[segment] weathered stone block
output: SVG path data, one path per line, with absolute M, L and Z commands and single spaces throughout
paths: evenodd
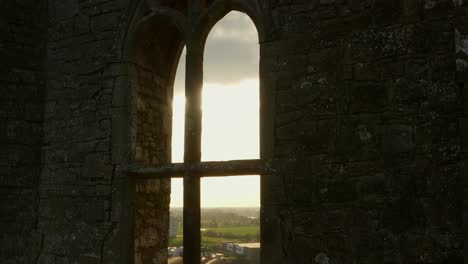
M 417 43 L 416 39 L 417 29 L 413 26 L 404 26 L 402 27 L 391 30 L 387 28 L 383 28 L 379 30 L 374 29 L 374 28 L 359 32 L 353 33 L 349 41 L 348 50 L 348 54 L 350 54 L 350 60 L 358 62 L 364 60 L 368 61 L 391 56 L 398 56 L 408 54 L 417 50 Z
M 414 147 L 413 135 L 414 131 L 412 126 L 400 124 L 393 124 L 385 127 L 383 137 L 383 151 L 388 154 L 412 151 Z
M 382 112 L 386 109 L 388 102 L 388 92 L 386 86 L 379 82 L 355 82 L 349 87 L 350 101 L 349 111 L 352 113 L 371 113 Z
M 106 156 L 103 156 L 103 153 L 91 153 L 86 155 L 84 161 L 81 174 L 81 177 L 87 178 L 100 179 L 110 179 L 112 176 L 112 168 L 109 164 L 109 161 Z
M 277 264 L 285 262 L 286 255 L 280 253 L 282 248 L 291 248 L 292 244 L 293 235 L 292 233 L 291 212 L 281 207 L 271 206 L 264 206 L 261 211 L 261 225 L 263 229 L 261 236 L 262 241 L 265 241 L 265 245 L 261 247 L 264 252 L 262 255 L 262 261 L 268 261 L 268 263 Z
M 96 33 L 109 30 L 113 30 L 118 21 L 118 14 L 115 12 L 107 12 L 109 13 L 98 14 L 100 15 L 92 16 L 90 19 L 90 26 L 92 31 Z
M 345 157 L 351 160 L 373 160 L 379 158 L 381 154 L 380 151 L 380 145 L 382 138 L 382 128 L 377 124 L 381 121 L 377 115 L 364 115 L 357 117 L 351 116 L 340 118 L 337 122 L 337 130 L 333 145 L 333 153 L 338 157 Z
M 325 153 L 331 150 L 332 146 L 332 142 L 334 138 L 336 131 L 336 120 L 322 120 L 318 121 L 312 120 L 304 120 L 299 122 L 296 129 L 297 129 L 296 140 L 301 144 L 304 151 L 308 153 Z

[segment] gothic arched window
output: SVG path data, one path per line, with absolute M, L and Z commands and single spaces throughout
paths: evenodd
M 135 168 L 133 173 L 145 177 L 166 177 L 183 179 L 183 260 L 185 264 L 199 264 L 201 249 L 201 192 L 202 178 L 233 176 L 252 177 L 251 185 L 259 187 L 259 177 L 265 170 L 264 163 L 260 158 L 260 103 L 258 45 L 258 35 L 254 26 L 251 32 L 241 33 L 235 30 L 239 22 L 253 24 L 247 15 L 239 13 L 231 13 L 227 16 L 228 28 L 223 30 L 212 29 L 217 22 L 228 10 L 222 9 L 216 14 L 202 14 L 200 19 L 193 23 L 195 28 L 198 24 L 204 25 L 201 30 L 186 31 L 185 59 L 185 106 L 183 158 L 173 156 L 172 164 Z M 252 49 L 246 50 L 233 57 L 234 51 L 229 46 L 229 41 L 244 41 L 250 44 L 253 38 L 257 44 Z M 235 78 L 233 69 L 237 60 L 242 60 L 239 54 L 247 56 L 244 67 L 237 68 L 245 78 Z M 205 48 L 205 41 L 210 31 L 209 39 L 213 37 L 219 41 L 227 41 L 224 46 L 219 44 L 218 49 L 210 47 L 210 41 Z M 212 58 L 218 60 L 218 65 L 210 68 L 204 65 L 204 58 L 207 62 Z M 175 90 L 175 105 L 180 104 L 180 91 Z M 229 21 L 231 14 L 242 20 L 236 21 Z M 242 90 L 253 90 L 253 92 L 242 95 Z M 173 137 L 181 129 L 174 128 Z M 250 132 L 243 136 L 239 136 L 249 128 Z M 257 205 L 261 202 L 257 197 Z M 208 75 L 203 73 L 204 68 Z M 227 120 L 230 122 L 220 123 Z

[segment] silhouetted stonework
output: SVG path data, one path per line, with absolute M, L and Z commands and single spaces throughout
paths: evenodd
M 367 1 L 313 0 L 218 0 L 220 10 L 212 17 L 217 19 L 232 7 L 250 14 L 259 29 L 261 45 L 260 71 L 263 109 L 262 158 L 269 160 L 276 173 L 264 176 L 262 182 L 262 263 L 462 263 L 466 248 L 468 149 L 468 71 L 468 4 L 466 0 L 371 0 Z M 169 161 L 171 88 L 184 37 L 166 14 L 167 8 L 174 8 L 187 15 L 188 5 L 154 1 L 97 0 L 35 1 L 0 1 L 0 143 L 0 259 L 2 263 L 162 263 L 166 257 L 170 186 L 168 180 L 131 180 L 125 171 L 129 164 L 162 164 Z
M 46 18 L 47 7 L 44 1 L 0 1 L 0 246 L 0 262 L 5 264 L 20 263 L 34 263 L 41 250 L 42 235 L 38 227 L 39 186 L 40 182 L 44 95 L 46 85 L 44 72 L 46 36 Z
M 265 76 L 276 90 L 275 121 L 275 155 L 280 175 L 263 186 L 266 190 L 264 220 L 276 215 L 263 231 L 274 235 L 265 241 L 278 241 L 277 250 L 267 255 L 268 263 L 277 263 L 278 252 L 282 252 L 280 263 L 313 263 L 317 254 L 324 252 L 332 263 L 463 263 L 463 192 L 462 182 L 466 182 L 466 141 L 461 139 L 466 133 L 466 106 L 466 84 L 455 79 L 454 36 L 454 11 L 465 16 L 459 19 L 466 29 L 466 6 L 463 2 L 453 8 L 452 1 L 348 1 L 349 4 L 337 4 L 341 1 L 319 1 L 326 4 L 320 5 L 315 1 L 315 5 L 276 5 L 280 40 L 262 44 Z

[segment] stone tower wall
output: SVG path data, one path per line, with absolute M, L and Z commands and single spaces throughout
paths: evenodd
M 279 39 L 262 45 L 265 76 L 275 90 L 275 156 L 278 176 L 266 179 L 264 200 L 265 240 L 273 242 L 263 246 L 267 252 L 264 256 L 265 263 L 461 263 L 463 259 L 463 188 L 461 184 L 466 180 L 466 139 L 466 106 L 466 83 L 457 79 L 454 51 L 456 11 L 466 19 L 466 4 L 462 1 L 314 1 L 277 1 L 269 5 L 278 25 Z
M 257 0 L 255 21 L 261 21 L 262 33 L 260 70 L 263 102 L 267 102 L 265 124 L 270 128 L 262 142 L 275 172 L 262 178 L 262 263 L 462 263 L 466 234 L 466 181 L 468 157 L 468 112 L 466 74 L 468 3 L 463 0 L 369 0 L 365 1 L 317 0 Z M 33 1 L 1 1 L 0 54 L 8 59 L 0 67 L 0 131 L 2 138 L 0 183 L 2 231 L 0 257 L 11 263 L 157 263 L 166 257 L 163 250 L 167 239 L 169 187 L 167 181 L 133 181 L 124 173 L 129 164 L 162 164 L 169 160 L 170 117 L 168 100 L 182 40 L 160 20 L 150 21 L 138 37 L 139 22 L 152 13 L 157 1 L 93 0 L 86 1 L 66 0 L 39 4 Z M 185 5 L 159 1 L 184 13 Z
M 34 263 L 40 253 L 42 237 L 38 227 L 39 188 L 41 171 L 41 154 L 43 119 L 43 106 L 45 87 L 45 78 L 44 69 L 45 59 L 47 6 L 45 1 L 15 1 L 0 1 L 0 174 L 0 262 L 5 264 L 22 263 Z

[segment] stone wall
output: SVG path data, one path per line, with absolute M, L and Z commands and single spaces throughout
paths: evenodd
M 121 171 L 121 159 L 114 162 L 112 152 L 113 104 L 114 84 L 119 78 L 118 64 L 119 48 L 117 41 L 120 37 L 119 26 L 123 8 L 120 1 L 49 1 L 47 57 L 47 95 L 45 99 L 45 109 L 43 159 L 40 200 L 40 228 L 44 238 L 42 252 L 37 263 L 117 263 L 117 259 L 123 259 L 129 251 L 121 250 L 122 232 L 126 232 L 121 220 L 124 211 L 121 206 L 122 196 L 126 191 L 122 186 L 125 181 Z
M 44 66 L 46 31 L 46 1 L 15 1 L 0 1 L 0 129 L 0 262 L 5 264 L 12 263 L 34 263 L 40 250 L 42 237 L 38 229 L 38 188 L 40 181 L 43 108 L 43 98 L 45 87 Z
M 466 177 L 468 174 L 468 103 L 468 41 L 468 5 L 467 1 L 458 1 L 456 6 L 455 19 L 455 26 L 456 30 L 455 32 L 457 68 L 457 79 L 461 92 L 460 103 L 461 101 L 461 111 L 462 113 L 459 119 L 460 132 L 461 138 L 461 162 L 463 179 L 461 183 L 463 187 L 463 230 L 462 239 L 467 242 L 468 236 L 468 228 L 467 224 L 468 214 L 468 177 Z M 464 246 L 464 256 L 465 260 L 468 259 L 468 245 L 465 241 Z
M 171 107 L 169 98 L 172 94 L 173 71 L 167 65 L 172 63 L 174 70 L 181 46 L 179 38 L 169 42 L 161 41 L 168 34 L 166 26 L 161 27 L 162 32 L 134 32 L 134 15 L 140 20 L 145 14 L 139 13 L 141 1 L 70 1 L 49 2 L 49 20 L 47 70 L 47 91 L 44 128 L 44 167 L 42 172 L 40 228 L 44 236 L 43 250 L 38 263 L 160 263 L 166 256 L 170 188 L 168 180 L 132 180 L 125 172 L 128 166 L 138 164 L 158 164 L 170 162 Z
M 467 3 L 461 0 L 419 1 L 387 0 L 353 1 L 258 0 L 257 26 L 262 26 L 261 61 L 260 67 L 264 116 L 263 156 L 273 159 L 271 165 L 276 172 L 262 178 L 262 263 L 461 263 L 466 235 L 466 219 L 467 131 L 466 41 Z M 8 263 L 164 263 L 168 224 L 169 185 L 167 180 L 131 180 L 124 172 L 129 165 L 169 162 L 171 88 L 183 38 L 163 20 L 145 20 L 156 2 L 103 0 L 87 1 L 58 1 L 38 1 L 0 1 L 0 53 L 3 59 L 0 71 L 0 131 L 1 259 Z M 161 1 L 184 13 L 187 6 Z
M 465 134 L 461 110 L 467 100 L 461 95 L 467 91 L 456 81 L 454 13 L 467 4 L 448 1 L 310 1 L 271 1 L 270 5 L 277 27 L 278 40 L 262 44 L 265 71 L 276 94 L 275 119 L 275 166 L 279 174 L 265 180 L 263 201 L 264 241 L 263 262 L 272 263 L 463 263 L 463 183 L 467 174 L 460 161 L 463 138 Z

